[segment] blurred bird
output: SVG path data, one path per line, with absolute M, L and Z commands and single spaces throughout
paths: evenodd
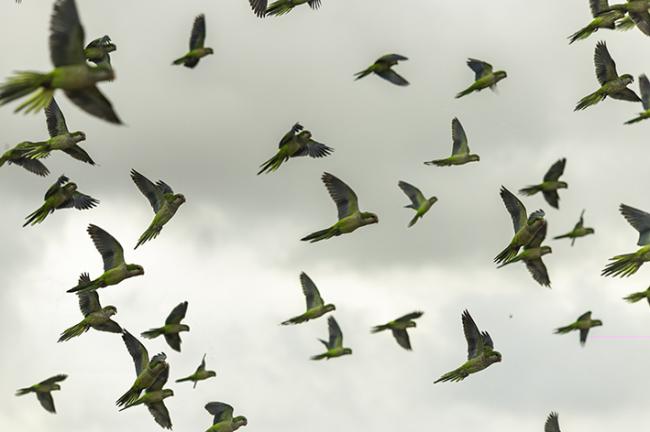
M 541 245 L 545 239 L 547 230 L 547 225 L 545 222 L 536 233 L 534 237 L 528 244 L 524 246 L 522 251 L 513 258 L 506 261 L 497 267 L 500 268 L 509 264 L 517 262 L 524 262 L 533 279 L 543 286 L 550 287 L 550 281 L 547 269 L 542 259 L 544 255 L 552 253 L 551 247 Z
M 454 118 L 452 121 L 452 155 L 448 158 L 424 162 L 425 165 L 447 166 L 458 165 L 463 165 L 470 162 L 476 162 L 480 161 L 479 155 L 474 154 L 470 154 L 470 150 L 468 146 L 468 140 L 462 125 L 458 119 Z
M 173 349 L 179 352 L 181 351 L 181 339 L 179 333 L 189 331 L 190 327 L 180 322 L 185 318 L 188 305 L 186 300 L 175 307 L 168 316 L 163 327 L 151 329 L 142 333 L 140 335 L 150 340 L 163 334 L 168 345 Z
M 30 393 L 35 393 L 42 407 L 49 412 L 56 413 L 53 398 L 50 392 L 62 389 L 58 383 L 66 379 L 67 375 L 63 374 L 59 374 L 29 387 L 17 390 L 16 397 Z
M 616 4 L 609 7 L 612 10 L 616 10 L 626 12 L 628 13 L 629 17 L 640 31 L 646 35 L 650 36 L 650 14 L 648 10 L 650 7 L 650 1 L 646 0 L 627 0 L 627 3 Z
M 5 163 L 18 165 L 30 172 L 43 177 L 47 176 L 50 173 L 46 166 L 40 161 L 29 158 L 27 154 L 33 143 L 25 141 L 4 152 L 0 157 L 0 167 L 2 167 Z
M 378 59 L 366 69 L 355 74 L 355 80 L 360 79 L 372 73 L 373 73 L 394 84 L 400 86 L 405 86 L 410 85 L 408 81 L 394 71 L 392 67 L 398 64 L 399 61 L 406 61 L 408 58 L 398 54 L 386 54 Z
M 434 196 L 427 199 L 418 188 L 404 181 L 399 181 L 398 185 L 411 201 L 411 204 L 405 206 L 405 208 L 410 208 L 416 211 L 415 215 L 408 224 L 408 227 L 412 227 L 418 220 L 424 216 L 438 199 L 438 198 Z
M 204 14 L 200 14 L 195 19 L 192 30 L 189 44 L 190 50 L 184 56 L 177 59 L 171 64 L 176 65 L 183 65 L 189 68 L 193 68 L 198 64 L 200 59 L 206 56 L 214 53 L 212 48 L 204 47 L 204 45 L 206 34 L 206 26 Z
M 320 339 L 318 340 L 326 347 L 327 351 L 324 353 L 310 357 L 313 360 L 318 360 L 334 358 L 352 354 L 352 349 L 343 347 L 343 334 L 337 322 L 333 316 L 329 316 L 328 320 L 329 340 L 327 341 Z
M 584 217 L 585 210 L 582 210 L 578 223 L 574 226 L 573 230 L 565 234 L 554 237 L 553 239 L 557 239 L 570 238 L 571 240 L 571 246 L 573 246 L 577 238 L 583 237 L 595 233 L 594 228 L 584 227 Z
M 639 84 L 641 96 L 641 100 L 644 111 L 640 113 L 637 117 L 624 123 L 627 124 L 632 124 L 650 118 L 650 82 L 645 74 L 641 74 L 639 78 Z
M 233 407 L 227 404 L 219 402 L 211 402 L 205 405 L 205 408 L 210 414 L 214 416 L 213 425 L 205 432 L 233 432 L 240 428 L 248 424 L 246 417 L 240 416 L 233 417 Z
M 134 401 L 123 406 L 119 411 L 122 411 L 128 408 L 144 404 L 146 406 L 156 422 L 163 428 L 168 429 L 172 429 L 172 425 L 169 412 L 164 403 L 164 399 L 174 396 L 173 390 L 163 388 L 168 379 L 169 373 L 169 365 L 165 363 L 166 367 L 159 373 L 153 383 L 146 388 L 144 394 Z
M 551 412 L 548 417 L 545 423 L 544 430 L 544 432 L 561 432 L 559 427 L 558 414 L 554 412 Z
M 261 18 L 265 17 L 266 13 L 267 5 L 267 0 L 249 0 L 250 5 L 255 15 Z
M 91 328 L 100 331 L 115 333 L 122 333 L 122 328 L 110 318 L 117 313 L 117 308 L 111 305 L 104 307 L 101 306 L 97 291 L 78 292 L 79 306 L 81 311 L 85 318 L 77 324 L 63 331 L 58 341 L 61 342 L 69 340 L 86 332 Z M 87 282 L 86 280 L 79 283 Z
M 566 159 L 562 158 L 553 164 L 543 178 L 543 183 L 536 185 L 525 187 L 519 191 L 521 195 L 531 196 L 541 191 L 548 204 L 557 209 L 559 209 L 559 200 L 558 189 L 568 188 L 568 184 L 563 181 L 559 181 L 559 177 L 563 175 L 566 164 Z
M 335 310 L 337 308 L 332 304 L 325 304 L 315 284 L 306 273 L 302 272 L 300 275 L 300 280 L 306 301 L 306 312 L 298 316 L 289 319 L 281 323 L 282 325 L 297 324 L 321 317 L 327 313 Z
M 554 333 L 557 334 L 565 334 L 575 330 L 579 330 L 580 334 L 580 342 L 583 347 L 586 342 L 589 331 L 592 327 L 602 326 L 603 324 L 601 320 L 595 320 L 591 319 L 591 310 L 579 316 L 575 322 L 569 325 L 562 327 L 556 329 Z
M 414 320 L 420 318 L 424 313 L 420 311 L 415 311 L 400 317 L 385 324 L 373 327 L 371 331 L 373 333 L 377 333 L 386 330 L 391 330 L 394 338 L 401 347 L 407 350 L 412 350 L 410 339 L 407 329 L 416 327 L 417 325 Z
M 625 300 L 630 303 L 635 303 L 640 301 L 644 299 L 646 299 L 650 305 L 650 288 L 649 288 L 644 291 L 640 292 L 636 292 L 624 297 L 624 301 Z
M 278 16 L 283 15 L 292 11 L 294 7 L 307 3 L 310 7 L 315 10 L 319 8 L 321 4 L 321 0 L 277 0 L 268 6 L 265 13 L 265 16 Z M 251 3 L 255 0 L 249 0 Z
M 204 354 L 203 358 L 201 363 L 194 373 L 186 377 L 182 378 L 176 380 L 177 383 L 181 382 L 192 381 L 193 383 L 193 388 L 196 388 L 197 382 L 208 379 L 216 376 L 216 371 L 206 370 L 206 366 L 205 359 L 206 355 Z
M 625 13 L 619 10 L 611 10 L 608 4 L 608 0 L 589 0 L 593 20 L 586 26 L 570 36 L 570 44 L 578 40 L 586 39 L 588 37 L 599 29 L 615 29 L 617 21 L 624 19 Z
M 637 272 L 644 262 L 650 261 L 650 214 L 624 204 L 621 204 L 619 209 L 621 213 L 625 218 L 639 233 L 639 238 L 637 245 L 642 247 L 634 253 L 618 255 L 610 258 L 610 262 L 601 273 L 604 276 L 612 276 L 627 277 Z
M 116 51 L 117 48 L 108 35 L 94 40 L 88 44 L 84 50 L 84 53 L 87 60 L 92 62 L 99 66 L 106 66 L 110 67 L 111 63 L 110 58 L 110 53 Z
M 475 82 L 470 86 L 456 95 L 456 98 L 460 98 L 473 92 L 478 92 L 486 88 L 489 88 L 494 91 L 496 90 L 496 86 L 499 81 L 507 77 L 507 73 L 504 71 L 493 71 L 493 66 L 486 62 L 479 60 L 470 58 L 467 62 L 468 67 L 475 73 Z

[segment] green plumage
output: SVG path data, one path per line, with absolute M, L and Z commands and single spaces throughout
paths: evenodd
M 470 58 L 467 62 L 468 67 L 475 73 L 475 82 L 467 88 L 456 95 L 456 98 L 460 98 L 474 92 L 479 92 L 486 88 L 490 88 L 492 91 L 496 90 L 497 83 L 507 77 L 507 73 L 504 71 L 493 71 L 493 66 L 486 62 L 479 60 Z

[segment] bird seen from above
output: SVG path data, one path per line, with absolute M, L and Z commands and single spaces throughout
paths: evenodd
M 571 44 L 576 41 L 588 38 L 592 34 L 600 29 L 615 29 L 617 22 L 625 17 L 625 13 L 620 10 L 611 10 L 608 4 L 608 0 L 589 0 L 593 20 L 586 26 L 570 36 L 569 39 Z
M 200 13 L 195 19 L 191 33 L 189 47 L 189 51 L 184 56 L 177 59 L 171 65 L 183 65 L 188 68 L 194 68 L 202 58 L 208 55 L 212 55 L 214 52 L 212 48 L 206 47 L 204 46 L 206 34 L 206 29 L 205 16 Z
M 594 229 L 589 227 L 584 227 L 584 216 L 585 210 L 582 210 L 579 221 L 577 222 L 572 231 L 552 238 L 556 240 L 558 239 L 571 238 L 571 246 L 573 246 L 577 238 L 579 238 L 596 233 Z
M 509 264 L 517 262 L 524 262 L 533 279 L 543 286 L 550 287 L 551 282 L 549 278 L 547 269 L 542 259 L 543 256 L 552 253 L 552 248 L 548 246 L 541 246 L 545 239 L 547 231 L 547 223 L 545 222 L 537 232 L 531 241 L 527 244 L 523 246 L 523 250 L 513 258 L 506 261 L 497 267 L 500 268 Z
M 463 165 L 470 162 L 476 162 L 480 161 L 479 155 L 471 154 L 469 149 L 467 136 L 462 125 L 458 119 L 456 117 L 452 121 L 452 155 L 448 158 L 424 162 L 425 165 L 446 166 Z
M 326 352 L 311 357 L 311 360 L 318 360 L 334 358 L 352 354 L 352 349 L 343 346 L 343 334 L 336 320 L 332 315 L 328 319 L 329 340 L 327 341 L 321 339 L 317 339 L 326 347 Z
M 497 71 L 493 71 L 493 66 L 486 62 L 479 60 L 470 58 L 467 62 L 468 67 L 475 73 L 475 82 L 470 86 L 456 95 L 456 98 L 460 98 L 474 92 L 479 92 L 485 88 L 489 88 L 494 91 L 496 90 L 497 83 L 507 77 L 507 73 L 501 70 Z
M 624 218 L 639 232 L 639 237 L 637 245 L 642 247 L 633 253 L 617 255 L 610 259 L 611 262 L 601 272 L 602 276 L 627 277 L 632 275 L 637 272 L 644 262 L 650 261 L 650 214 L 638 209 L 622 204 L 619 209 Z
M 414 320 L 420 318 L 424 313 L 420 311 L 415 311 L 400 317 L 385 324 L 376 326 L 372 328 L 371 333 L 377 333 L 386 330 L 391 330 L 393 336 L 399 345 L 403 348 L 410 351 L 412 349 L 409 335 L 407 329 L 418 326 Z
M 568 333 L 572 331 L 579 330 L 580 334 L 580 342 L 581 346 L 585 345 L 589 332 L 591 328 L 604 325 L 601 320 L 595 320 L 591 318 L 592 313 L 589 311 L 579 316 L 575 322 L 569 325 L 562 327 L 557 328 L 554 333 L 557 334 L 564 334 Z
M 169 377 L 169 364 L 157 376 L 155 380 L 146 388 L 144 393 L 134 401 L 126 404 L 118 411 L 122 411 L 133 406 L 145 405 L 156 422 L 163 428 L 168 429 L 172 429 L 172 425 L 169 412 L 163 400 L 174 395 L 173 389 L 163 389 Z
M 335 304 L 325 304 L 321 296 L 317 287 L 310 277 L 306 273 L 302 272 L 300 275 L 300 280 L 302 288 L 306 301 L 306 312 L 302 314 L 282 322 L 281 325 L 287 325 L 303 323 L 320 317 L 336 309 Z
M 58 383 L 66 379 L 67 375 L 63 374 L 59 374 L 29 387 L 20 389 L 16 391 L 16 396 L 20 396 L 34 392 L 42 407 L 50 413 L 56 413 L 54 402 L 50 392 L 62 389 Z
M 558 190 L 568 188 L 568 184 L 558 179 L 563 175 L 566 164 L 566 159 L 562 158 L 554 163 L 546 173 L 541 184 L 534 185 L 523 188 L 519 191 L 521 195 L 531 196 L 539 192 L 541 192 L 549 205 L 559 210 L 559 197 Z
M 438 200 L 438 198 L 434 196 L 429 198 L 425 198 L 421 191 L 413 185 L 403 181 L 399 181 L 398 185 L 411 201 L 411 204 L 405 206 L 405 208 L 410 208 L 416 211 L 416 213 L 407 226 L 412 227 L 418 220 L 423 217 Z
M 265 12 L 265 16 L 278 16 L 286 14 L 292 11 L 294 7 L 307 3 L 309 7 L 315 10 L 319 8 L 321 4 L 321 0 L 276 0 L 268 6 Z M 251 4 L 256 0 L 250 0 Z
M 639 75 L 639 85 L 641 97 L 642 106 L 644 111 L 638 114 L 638 116 L 632 119 L 625 122 L 625 124 L 633 124 L 639 122 L 648 118 L 650 118 L 650 82 L 645 74 Z
M 186 377 L 182 378 L 176 380 L 177 383 L 191 381 L 193 382 L 193 388 L 196 388 L 196 386 L 199 381 L 206 380 L 212 377 L 216 377 L 216 372 L 211 370 L 206 370 L 206 364 L 205 362 L 206 354 L 203 355 L 202 361 L 194 373 Z
M 157 337 L 163 335 L 168 345 L 176 351 L 181 352 L 181 339 L 179 333 L 182 332 L 186 332 L 190 330 L 190 326 L 180 323 L 185 317 L 188 305 L 186 300 L 175 307 L 168 316 L 163 327 L 154 328 L 140 334 L 147 339 L 152 339 Z
M 204 432 L 233 432 L 240 428 L 249 424 L 245 416 L 239 416 L 233 417 L 233 407 L 225 403 L 219 402 L 211 402 L 205 405 L 205 409 L 212 415 L 214 416 L 213 425 Z
M 102 307 L 100 303 L 97 291 L 78 292 L 79 307 L 85 318 L 77 324 L 63 331 L 60 336 L 58 342 L 67 341 L 86 332 L 91 328 L 100 331 L 114 333 L 122 333 L 122 327 L 110 318 L 117 313 L 117 308 L 111 305 Z M 85 275 L 81 277 L 88 278 Z M 88 281 L 81 281 L 82 283 Z
M 408 86 L 409 82 L 404 78 L 395 72 L 392 68 L 400 62 L 408 60 L 407 57 L 397 54 L 386 54 L 378 59 L 366 69 L 355 74 L 355 80 L 358 80 L 372 73 L 373 73 L 394 84 L 400 86 Z

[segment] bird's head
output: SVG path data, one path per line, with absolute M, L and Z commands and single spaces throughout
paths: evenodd
M 552 248 L 549 246 L 542 246 L 540 250 L 541 253 L 539 254 L 542 255 L 551 254 L 552 252 Z
M 183 194 L 176 194 L 174 197 L 174 202 L 178 205 L 180 205 L 186 202 L 186 199 Z
M 473 162 L 477 162 L 480 161 L 480 156 L 475 154 L 470 154 L 469 157 L 469 161 Z
M 161 352 L 153 356 L 150 361 L 150 366 L 152 366 L 152 367 L 165 362 L 166 358 L 166 354 Z
M 312 135 L 310 131 L 304 130 L 298 134 L 298 137 L 306 140 L 311 139 Z
M 238 416 L 233 418 L 232 423 L 233 427 L 233 431 L 240 427 L 245 426 L 248 424 L 247 418 L 244 416 Z
M 107 43 L 104 45 L 104 49 L 106 53 L 110 53 L 116 51 L 117 48 L 115 44 L 113 43 Z
M 190 327 L 189 326 L 184 324 L 180 324 L 179 327 L 179 332 L 182 331 L 190 331 Z
M 625 75 L 620 76 L 620 80 L 624 82 L 625 82 L 626 85 L 628 85 L 634 82 L 634 78 L 632 75 L 628 74 L 623 74 Z
M 362 212 L 361 214 L 363 222 L 366 224 L 371 224 L 378 223 L 379 221 L 378 217 L 376 214 L 369 212 Z
M 489 360 L 494 363 L 495 362 L 501 362 L 502 360 L 502 354 L 497 351 L 492 351 L 489 356 Z
M 413 328 L 417 326 L 416 322 L 412 321 L 409 321 L 406 325 L 407 328 Z
M 497 79 L 498 80 L 499 80 L 503 79 L 507 77 L 507 73 L 504 71 L 496 71 L 494 74 Z
M 344 348 L 342 352 L 344 356 L 345 355 L 351 355 L 352 353 L 352 349 L 350 348 Z
M 327 312 L 335 311 L 336 309 L 335 305 L 333 304 L 328 304 L 324 306 L 324 310 L 327 314 Z
M 598 326 L 602 326 L 603 324 L 604 323 L 600 320 L 592 320 L 591 324 L 592 326 L 593 327 Z
M 585 232 L 588 234 L 594 234 L 595 232 L 596 231 L 592 228 L 585 228 Z
M 142 266 L 135 264 L 127 264 L 127 269 L 129 273 L 130 276 L 135 276 L 144 275 L 144 269 Z
M 68 183 L 62 188 L 65 190 L 65 191 L 71 193 L 76 191 L 78 187 L 77 187 L 76 183 L 72 182 Z
M 561 181 L 559 182 L 558 183 L 558 188 L 563 188 L 567 189 L 568 187 L 568 183 L 564 182 L 565 181 Z
M 545 216 L 545 212 L 540 209 L 535 211 L 530 214 L 528 220 L 528 224 L 530 224 L 534 222 L 543 220 Z
M 115 306 L 111 305 L 110 305 L 103 308 L 104 311 L 107 316 L 112 316 L 116 314 L 117 314 L 117 309 Z
M 86 139 L 86 135 L 84 132 L 80 131 L 76 131 L 71 134 L 75 142 L 79 142 L 87 140 Z
M 208 377 L 215 377 L 217 375 L 215 371 L 206 371 L 207 378 Z
M 174 394 L 173 390 L 169 389 L 163 389 L 161 394 L 163 399 L 174 396 Z
M 212 48 L 205 48 L 205 53 L 208 54 L 214 54 L 214 52 Z
M 50 388 L 52 391 L 55 390 L 60 390 L 61 388 L 61 386 L 60 385 L 55 383 L 56 384 L 52 384 Z

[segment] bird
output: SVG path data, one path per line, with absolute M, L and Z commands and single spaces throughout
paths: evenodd
M 85 210 L 93 208 L 99 204 L 98 200 L 78 191 L 76 183 L 70 182 L 68 177 L 62 174 L 58 179 L 47 191 L 44 197 L 44 204 L 26 217 L 26 221 L 23 226 L 39 224 L 45 220 L 47 216 L 57 210 L 68 208 L 75 208 L 79 210 Z
M 645 119 L 650 118 L 650 82 L 645 74 L 641 74 L 639 78 L 639 85 L 641 96 L 641 100 L 644 111 L 638 114 L 638 116 L 632 119 L 625 122 L 627 125 L 636 123 Z
M 559 197 L 558 190 L 568 188 L 568 184 L 563 181 L 559 181 L 559 177 L 563 175 L 566 164 L 566 158 L 562 158 L 555 162 L 546 173 L 541 184 L 528 186 L 519 190 L 521 195 L 531 196 L 539 192 L 541 192 L 549 205 L 559 210 Z
M 193 381 L 193 388 L 196 388 L 198 381 L 205 380 L 216 376 L 216 372 L 211 370 L 206 370 L 206 366 L 205 361 L 206 353 L 203 357 L 201 363 L 194 373 L 186 377 L 178 379 L 174 382 L 181 383 L 179 382 Z
M 585 345 L 587 338 L 589 332 L 592 327 L 602 326 L 603 324 L 602 320 L 597 320 L 591 319 L 592 311 L 588 311 L 583 314 L 573 323 L 569 325 L 562 327 L 557 328 L 554 333 L 557 334 L 565 334 L 575 330 L 579 330 L 580 334 L 580 341 L 581 347 Z
M 0 105 L 4 105 L 18 99 L 38 91 L 39 92 L 17 107 L 15 111 L 36 112 L 49 105 L 57 88 L 62 90 L 71 101 L 89 114 L 114 124 L 122 124 L 111 103 L 95 85 L 100 82 L 112 80 L 116 77 L 113 68 L 104 66 L 90 66 L 86 61 L 83 44 L 84 38 L 84 31 L 79 18 L 75 0 L 55 0 L 50 25 L 50 36 L 49 40 L 51 60 L 55 68 L 50 73 L 28 72 L 19 72 L 0 86 Z
M 135 250 L 144 243 L 157 237 L 160 233 L 164 225 L 169 222 L 176 213 L 179 207 L 186 202 L 184 194 L 175 194 L 170 186 L 161 180 L 155 184 L 138 172 L 132 169 L 131 174 L 132 179 L 140 191 L 149 201 L 155 214 L 153 219 L 149 226 L 139 239 L 135 247 Z
M 537 232 L 546 225 L 545 214 L 543 210 L 537 210 L 533 212 L 527 217 L 527 212 L 525 207 L 521 201 L 513 194 L 502 185 L 500 195 L 512 219 L 515 234 L 507 247 L 494 258 L 494 262 L 499 263 L 506 262 L 516 256 L 520 248 L 527 245 L 536 238 Z
M 423 217 L 438 200 L 438 198 L 434 196 L 429 198 L 425 198 L 421 191 L 413 185 L 403 181 L 399 181 L 398 185 L 411 201 L 411 204 L 405 206 L 405 208 L 410 208 L 416 211 L 416 213 L 407 226 L 412 227 L 418 220 Z
M 233 407 L 225 403 L 219 402 L 211 402 L 205 405 L 205 408 L 210 414 L 214 416 L 213 425 L 205 431 L 208 432 L 233 432 L 240 428 L 248 424 L 247 418 L 243 416 L 239 416 L 233 417 Z
M 212 48 L 206 47 L 204 46 L 206 34 L 205 14 L 200 14 L 195 18 L 190 38 L 189 51 L 183 56 L 175 60 L 171 65 L 183 65 L 188 68 L 194 68 L 202 58 L 208 55 L 212 55 L 214 52 Z
M 321 339 L 317 339 L 326 347 L 326 352 L 324 353 L 312 356 L 310 360 L 318 360 L 334 358 L 352 354 L 352 349 L 343 346 L 343 334 L 336 320 L 332 315 L 328 319 L 329 340 L 327 341 Z
M 468 360 L 458 368 L 443 375 L 433 383 L 452 381 L 452 382 L 459 382 L 471 375 L 485 369 L 494 363 L 502 362 L 502 356 L 499 352 L 495 351 L 493 342 L 488 332 L 480 331 L 471 316 L 468 310 L 465 310 L 462 315 L 463 328 L 468 347 Z
M 609 6 L 610 10 L 620 10 L 628 13 L 629 17 L 639 30 L 646 35 L 650 37 L 650 14 L 648 10 L 650 7 L 650 2 L 647 0 L 627 0 L 627 2 Z
M 108 35 L 106 35 L 90 42 L 83 51 L 87 60 L 99 66 L 110 66 L 111 63 L 110 58 L 110 53 L 114 52 L 117 48 Z
M 169 365 L 167 365 L 157 376 L 153 382 L 145 390 L 143 394 L 134 401 L 123 406 L 119 411 L 122 411 L 133 406 L 144 405 L 146 406 L 156 422 L 163 428 L 168 429 L 172 429 L 172 425 L 169 412 L 163 400 L 174 395 L 173 390 L 163 388 L 168 380 L 169 372 Z
M 117 406 L 125 406 L 133 403 L 138 400 L 142 392 L 152 386 L 157 380 L 160 374 L 169 369 L 165 353 L 160 353 L 155 355 L 150 359 L 147 351 L 143 344 L 139 341 L 130 333 L 125 328 L 122 334 L 122 338 L 134 362 L 136 373 L 136 378 L 128 391 L 123 394 L 116 402 Z
M 395 72 L 392 67 L 396 65 L 401 61 L 405 61 L 409 58 L 398 54 L 386 54 L 378 59 L 366 69 L 355 74 L 355 80 L 358 80 L 372 73 L 373 73 L 394 84 L 400 86 L 408 86 L 409 82 L 404 78 Z
M 644 291 L 638 292 L 633 293 L 623 298 L 628 302 L 631 303 L 635 303 L 645 299 L 647 300 L 648 304 L 650 304 L 650 288 L 649 288 Z
M 547 418 L 544 428 L 544 432 L 561 432 L 559 427 L 558 414 L 554 412 L 551 412 Z
M 546 222 L 536 233 L 533 239 L 523 247 L 523 251 L 514 257 L 502 263 L 498 268 L 517 262 L 524 262 L 533 279 L 543 286 L 550 287 L 550 281 L 547 269 L 542 259 L 543 256 L 552 253 L 552 248 L 548 246 L 541 246 L 546 236 L 547 228 Z
M 249 1 L 251 8 L 257 17 L 262 18 L 266 16 L 266 12 L 268 0 L 249 0 Z
M 599 29 L 615 29 L 618 21 L 624 18 L 625 13 L 619 10 L 611 10 L 609 7 L 608 0 L 589 0 L 593 20 L 586 26 L 570 36 L 569 35 L 570 44 L 578 40 L 586 39 L 588 37 Z
M 294 157 L 309 156 L 312 158 L 320 158 L 328 156 L 335 150 L 324 144 L 312 140 L 312 135 L 310 131 L 304 130 L 302 125 L 296 122 L 292 127 L 283 137 L 280 141 L 278 147 L 279 149 L 276 154 L 261 165 L 257 175 L 264 173 L 269 173 L 275 171 L 285 162 Z
M 489 88 L 494 91 L 496 90 L 497 83 L 507 77 L 507 73 L 503 70 L 493 71 L 493 66 L 490 64 L 481 60 L 470 58 L 466 61 L 468 66 L 475 74 L 475 82 L 470 86 L 456 95 L 456 98 L 460 98 L 473 92 L 479 92 L 485 88 Z
M 466 134 L 462 125 L 458 119 L 454 118 L 452 121 L 452 155 L 448 158 L 424 162 L 425 165 L 445 166 L 462 165 L 471 162 L 476 162 L 480 161 L 479 155 L 471 154 L 468 145 L 468 140 Z
M 111 235 L 96 225 L 90 224 L 87 230 L 96 248 L 103 258 L 104 273 L 94 280 L 90 280 L 88 273 L 82 273 L 78 285 L 66 291 L 69 292 L 87 291 L 118 284 L 124 280 L 133 277 L 144 275 L 144 270 L 142 266 L 135 264 L 127 264 L 124 259 L 124 254 L 123 249 L 119 242 Z
M 30 393 L 35 393 L 42 407 L 47 411 L 51 413 L 56 413 L 54 402 L 50 392 L 62 389 L 58 383 L 66 379 L 67 375 L 63 374 L 59 374 L 26 388 L 17 389 L 16 396 L 21 396 Z
M 601 86 L 598 90 L 582 98 L 577 104 L 574 111 L 582 110 L 588 107 L 596 104 L 603 100 L 608 96 L 614 99 L 623 100 L 633 102 L 640 102 L 641 100 L 632 89 L 627 88 L 634 80 L 633 75 L 627 74 L 619 76 L 616 69 L 616 65 L 610 54 L 604 41 L 599 41 L 596 46 L 594 56 L 594 61 L 597 78 Z
M 338 215 L 338 222 L 328 228 L 312 233 L 301 239 L 303 241 L 315 242 L 327 239 L 344 234 L 350 233 L 363 226 L 379 222 L 377 215 L 370 212 L 360 212 L 358 205 L 358 198 L 354 191 L 345 183 L 330 173 L 325 172 L 321 177 L 331 197 L 337 205 Z
M 25 156 L 32 159 L 38 159 L 48 157 L 52 151 L 59 150 L 64 152 L 73 158 L 91 165 L 95 165 L 95 163 L 88 153 L 79 146 L 78 143 L 87 139 L 85 133 L 81 131 L 69 132 L 65 119 L 54 97 L 45 109 L 46 121 L 50 137 L 47 141 L 31 143 L 25 147 L 26 151 Z
M 312 9 L 317 10 L 321 4 L 321 0 L 277 0 L 266 7 L 265 16 L 278 16 L 286 14 L 293 10 L 294 7 L 307 3 Z M 255 0 L 248 0 L 252 2 Z
M 317 318 L 337 309 L 334 304 L 325 304 L 321 296 L 317 287 L 310 277 L 305 273 L 301 271 L 300 278 L 301 285 L 306 301 L 306 311 L 302 314 L 282 322 L 281 325 L 299 324 Z
M 17 165 L 32 173 L 42 177 L 48 176 L 50 172 L 46 166 L 39 160 L 32 159 L 26 156 L 33 143 L 26 141 L 18 144 L 2 153 L 0 157 L 0 167 L 2 167 L 5 163 Z
M 140 334 L 147 339 L 153 339 L 163 334 L 168 345 L 176 351 L 181 352 L 181 339 L 179 333 L 189 331 L 190 327 L 180 322 L 185 318 L 188 305 L 186 300 L 175 307 L 168 316 L 163 327 L 157 328 L 153 328 Z
M 571 246 L 573 246 L 577 238 L 583 237 L 595 233 L 595 229 L 588 227 L 584 227 L 584 216 L 585 210 L 583 209 L 580 215 L 580 219 L 575 225 L 572 231 L 565 234 L 554 237 L 552 239 L 558 239 L 571 238 Z
M 611 262 L 602 270 L 601 275 L 608 276 L 628 277 L 636 273 L 644 262 L 650 261 L 650 214 L 643 211 L 624 204 L 621 204 L 619 209 L 621 213 L 631 226 L 635 228 L 639 233 L 639 238 L 637 244 L 640 248 L 634 253 L 617 255 L 610 259 Z
M 97 291 L 78 292 L 79 307 L 85 318 L 77 324 L 63 331 L 60 336 L 58 342 L 67 341 L 86 332 L 91 328 L 100 331 L 115 333 L 122 333 L 122 327 L 110 318 L 117 313 L 117 307 L 110 305 L 102 308 Z
M 391 330 L 393 336 L 399 345 L 406 350 L 412 350 L 409 335 L 406 329 L 416 327 L 416 322 L 413 320 L 420 318 L 424 313 L 420 311 L 415 311 L 400 317 L 385 324 L 376 326 L 372 328 L 371 333 L 377 333 L 386 330 Z

